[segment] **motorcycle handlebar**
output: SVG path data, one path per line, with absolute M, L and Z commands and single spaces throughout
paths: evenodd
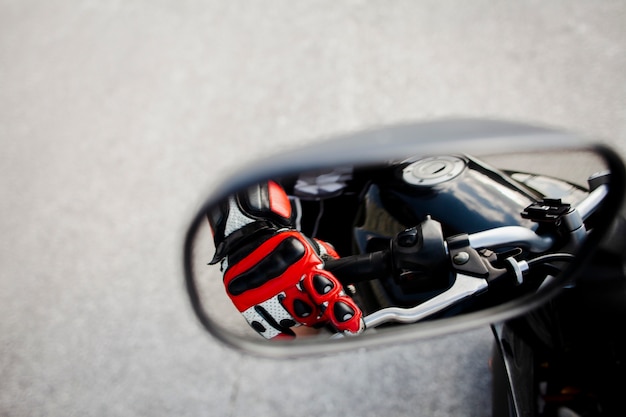
M 392 272 L 391 257 L 389 250 L 349 256 L 337 259 L 326 260 L 325 268 L 336 276 L 343 284 L 347 284 L 376 279 L 387 275 Z M 554 240 L 551 236 L 541 236 L 529 229 L 519 226 L 505 226 L 468 235 L 470 246 L 475 249 L 488 248 L 496 248 L 506 246 L 512 246 L 521 247 L 536 253 L 545 252 L 553 246 Z
M 599 206 L 608 193 L 609 189 L 608 184 L 601 184 L 591 192 L 590 192 L 588 196 L 577 205 L 576 209 L 580 214 L 583 221 L 588 219 L 595 211 Z
M 554 243 L 554 239 L 550 236 L 540 236 L 531 230 L 521 226 L 504 226 L 468 235 L 470 246 L 475 249 L 488 248 L 494 248 L 506 246 L 518 246 L 529 250 L 532 252 L 544 252 L 551 248 Z
M 411 323 L 422 319 L 464 299 L 486 290 L 488 285 L 486 280 L 458 274 L 452 287 L 429 300 L 412 308 L 402 308 L 392 307 L 380 310 L 369 315 L 364 318 L 367 327 L 371 328 L 387 322 Z M 546 252 L 552 248 L 555 240 L 552 236 L 541 236 L 529 229 L 519 226 L 505 226 L 468 235 L 469 244 L 473 249 L 492 248 L 511 246 L 522 247 L 534 253 Z M 386 276 L 391 270 L 390 251 L 382 251 L 328 261 L 326 267 L 329 271 L 333 272 L 342 283 L 351 283 Z M 606 196 L 608 189 L 606 185 L 600 185 L 578 204 L 574 213 L 580 221 L 580 229 L 570 231 L 574 233 L 581 231 L 584 239 L 585 232 L 583 222 L 591 216 Z M 531 262 L 541 262 L 545 259 L 559 259 L 568 260 L 573 256 L 569 254 L 553 254 L 540 257 Z M 523 267 L 528 268 L 529 264 L 525 262 Z
M 540 236 L 531 230 L 521 226 L 505 226 L 476 233 L 469 235 L 470 246 L 475 249 L 488 248 L 494 248 L 506 246 L 518 246 L 526 249 L 532 252 L 539 253 L 544 252 L 552 248 L 555 239 L 550 235 Z M 602 184 L 588 194 L 589 195 L 576 206 L 576 211 L 580 216 L 580 222 L 587 220 L 595 211 L 608 193 L 608 185 Z
M 468 235 L 470 246 L 475 249 L 504 247 L 508 246 L 515 247 L 521 247 L 535 253 L 541 253 L 549 250 L 554 246 L 555 238 L 549 235 L 539 235 L 533 231 L 521 226 L 504 226 Z M 342 283 L 346 284 L 379 278 L 390 273 L 392 269 L 389 251 L 380 251 L 330 260 L 326 262 L 325 268 L 334 274 Z M 602 184 L 595 189 L 583 200 L 577 205 L 576 209 L 583 221 L 593 214 L 608 192 L 608 185 Z
M 341 282 L 345 284 L 376 279 L 386 275 L 390 272 L 391 268 L 389 261 L 389 251 L 375 252 L 345 257 L 337 259 L 330 259 L 325 262 L 325 269 L 333 273 Z

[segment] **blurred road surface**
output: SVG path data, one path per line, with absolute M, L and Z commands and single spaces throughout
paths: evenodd
M 425 342 L 291 362 L 254 359 L 226 349 L 203 333 L 190 312 L 182 284 L 181 247 L 186 223 L 206 193 L 223 175 L 262 155 L 338 133 L 398 122 L 457 116 L 502 118 L 561 127 L 610 142 L 626 156 L 626 3 L 622 1 L 422 1 L 268 2 L 220 1 L 76 1 L 0 0 L 0 309 L 0 416 L 240 416 L 344 415 L 351 416 L 490 416 L 489 332 L 486 328 Z

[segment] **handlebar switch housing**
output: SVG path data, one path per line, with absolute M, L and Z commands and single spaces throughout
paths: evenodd
M 400 232 L 391 242 L 392 266 L 394 279 L 400 284 L 409 283 L 413 291 L 419 287 L 424 290 L 444 288 L 449 285 L 449 274 L 446 268 L 447 260 L 447 254 L 441 224 L 427 215 L 425 220 L 417 226 Z

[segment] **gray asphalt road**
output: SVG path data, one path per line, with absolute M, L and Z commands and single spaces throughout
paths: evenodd
M 131 2 L 0 1 L 0 265 L 0 416 L 203 415 L 489 416 L 489 330 L 485 328 L 426 342 L 289 362 L 254 359 L 228 350 L 205 335 L 194 321 L 183 292 L 180 250 L 186 222 L 208 190 L 226 173 L 259 156 L 332 134 L 384 124 L 446 116 L 483 116 L 549 124 L 610 141 L 626 156 L 626 3 L 573 1 L 473 2 L 451 1 L 346 2 L 138 1 Z

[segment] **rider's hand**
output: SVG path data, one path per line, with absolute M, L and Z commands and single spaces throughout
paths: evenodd
M 298 232 L 290 229 L 277 232 L 267 239 L 255 246 L 247 253 L 229 255 L 229 264 L 224 274 L 224 283 L 228 294 L 237 308 L 253 328 L 267 339 L 295 336 L 292 327 L 303 325 L 314 327 L 329 324 L 338 331 L 347 334 L 359 334 L 364 328 L 361 311 L 351 298 L 345 294 L 339 281 L 329 272 L 323 269 L 324 265 L 322 258 L 337 257 L 333 249 L 321 241 L 311 241 Z

